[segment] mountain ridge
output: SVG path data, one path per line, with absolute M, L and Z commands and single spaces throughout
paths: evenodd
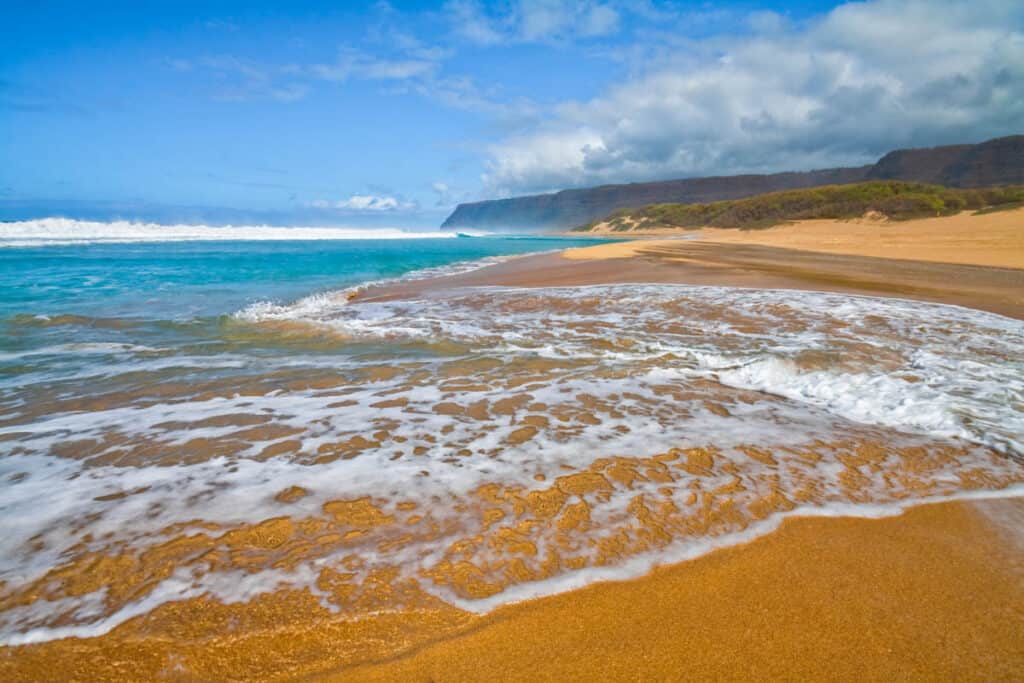
M 459 204 L 441 228 L 500 229 L 566 229 L 586 224 L 618 210 L 660 203 L 702 203 L 743 198 L 766 193 L 830 185 L 840 185 L 875 180 L 898 180 L 964 188 L 1024 184 L 1024 134 L 997 138 L 980 143 L 894 150 L 884 155 L 874 164 L 799 172 L 704 177 L 637 183 L 604 185 L 595 187 L 563 190 L 559 192 Z

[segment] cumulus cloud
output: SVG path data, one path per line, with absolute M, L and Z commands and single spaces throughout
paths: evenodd
M 608 3 L 589 0 L 516 0 L 496 8 L 487 8 L 478 0 L 451 0 L 443 7 L 456 34 L 468 41 L 482 45 L 555 41 L 572 38 L 605 36 L 615 32 L 620 24 L 619 12 Z
M 411 210 L 416 208 L 415 203 L 403 201 L 393 196 L 363 195 L 353 195 L 347 199 L 333 202 L 323 199 L 318 199 L 311 202 L 310 207 L 318 209 L 333 209 L 366 212 L 378 212 L 404 210 Z
M 538 131 L 494 144 L 484 179 L 491 193 L 506 194 L 603 183 L 701 175 L 817 168 L 870 162 L 891 148 L 978 140 L 1019 131 L 1024 120 L 1024 3 L 1007 0 L 876 0 L 842 5 L 808 24 L 791 25 L 783 17 L 762 12 L 749 17 L 749 34 L 690 42 L 671 59 L 658 62 L 630 80 L 589 101 L 563 103 Z

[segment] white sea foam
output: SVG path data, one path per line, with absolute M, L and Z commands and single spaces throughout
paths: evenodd
M 653 285 L 537 289 L 483 288 L 401 301 L 365 302 L 338 293 L 238 315 L 256 324 L 282 319 L 335 329 L 354 339 L 448 342 L 458 355 L 296 357 L 291 348 L 278 356 L 151 357 L 152 351 L 127 345 L 86 347 L 105 382 L 101 402 L 81 404 L 96 393 L 95 382 L 43 355 L 49 380 L 6 389 L 0 444 L 9 449 L 0 464 L 0 578 L 6 587 L 27 586 L 78 549 L 143 548 L 166 539 L 161 530 L 172 524 L 211 524 L 226 529 L 280 516 L 322 517 L 326 501 L 368 497 L 391 515 L 397 500 L 416 502 L 430 517 L 402 527 L 414 540 L 385 550 L 374 530 L 345 550 L 414 578 L 443 560 L 451 543 L 489 532 L 481 519 L 467 513 L 480 486 L 493 482 L 525 493 L 547 490 L 556 476 L 585 470 L 603 457 L 645 458 L 676 448 L 711 448 L 720 468 L 699 475 L 704 493 L 742 484 L 727 496 L 734 511 L 751 515 L 749 525 L 682 537 L 598 567 L 595 545 L 607 535 L 632 528 L 634 501 L 664 499 L 684 513 L 708 502 L 687 502 L 697 476 L 676 468 L 672 480 L 642 479 L 588 498 L 593 526 L 571 551 L 591 564 L 541 581 L 511 585 L 488 599 L 472 599 L 439 582 L 424 588 L 464 608 L 484 611 L 510 601 L 643 573 L 655 564 L 683 560 L 769 532 L 791 515 L 883 516 L 925 501 L 1024 494 L 1020 462 L 993 453 L 1019 454 L 1024 430 L 1024 323 L 960 307 L 819 293 Z M 267 566 L 246 574 L 194 564 L 174 572 L 143 599 L 105 608 L 103 592 L 35 602 L 0 613 L 0 642 L 11 644 L 99 634 L 164 602 L 208 594 L 226 602 L 243 601 L 283 585 L 314 589 L 319 569 L 339 562 L 338 553 L 324 551 L 287 570 Z M 192 392 L 187 382 L 152 397 L 117 399 L 117 372 L 134 391 L 175 364 L 196 366 L 221 382 Z M 814 496 L 786 511 L 757 519 L 748 508 L 778 487 L 789 493 L 805 486 Z M 257 416 L 276 429 L 245 435 L 245 447 L 215 458 L 206 452 L 238 442 L 241 426 L 225 417 Z M 354 455 L 318 462 L 323 449 L 359 437 L 378 442 Z M 538 556 L 522 560 L 536 566 L 556 541 L 548 520 L 530 528 Z M 482 567 L 497 566 L 504 550 L 481 542 L 470 557 Z M 522 399 L 517 406 L 476 420 L 468 407 Z M 849 465 L 859 443 L 880 448 L 871 467 Z M 549 417 L 525 442 L 512 439 L 528 418 Z M 294 485 L 309 490 L 309 496 L 285 505 L 274 495 Z M 286 441 L 298 442 L 288 455 L 263 455 Z M 20 417 L 35 401 L 47 404 L 47 412 Z M 775 463 L 750 455 L 748 445 L 775 455 Z M 457 531 L 420 535 L 418 524 Z M 74 346 L 54 346 L 48 351 L 75 357 Z M 75 459 L 54 455 L 82 443 Z M 250 380 L 273 377 L 257 391 Z M 815 458 L 798 457 L 805 449 L 817 449 Z
M 342 465 L 304 466 L 278 457 L 264 463 L 217 458 L 197 465 L 141 468 L 82 468 L 79 464 L 45 457 L 35 460 L 20 457 L 6 463 L 1 472 L 6 480 L 11 471 L 32 473 L 15 488 L 17 499 L 5 501 L 0 522 L 3 578 L 14 585 L 28 583 L 59 562 L 63 551 L 80 537 L 67 524 L 88 515 L 97 517 L 87 528 L 90 533 L 131 542 L 155 535 L 170 522 L 192 520 L 230 525 L 261 520 L 278 515 L 316 516 L 325 501 L 362 495 L 389 495 L 432 505 L 441 521 L 445 514 L 433 500 L 457 501 L 475 486 L 487 481 L 517 482 L 529 490 L 539 487 L 511 462 L 494 468 L 456 469 L 436 461 L 390 464 L 382 458 L 357 458 Z M 167 602 L 208 595 L 227 603 L 242 602 L 282 587 L 314 589 L 319 569 L 339 561 L 341 553 L 314 558 L 290 570 L 222 571 L 199 574 L 181 567 L 143 598 L 126 603 L 112 613 L 103 613 L 104 591 L 58 600 L 42 600 L 0 613 L 0 644 L 16 645 L 70 637 L 91 637 L 105 634 L 123 622 Z M 657 565 L 687 560 L 770 533 L 786 518 L 798 516 L 851 516 L 875 518 L 898 514 L 910 506 L 930 502 L 1024 496 L 1024 485 L 997 490 L 960 491 L 953 470 L 946 474 L 947 481 L 935 495 L 867 503 L 845 501 L 827 463 L 820 466 L 822 483 L 831 491 L 828 501 L 777 513 L 742 530 L 715 536 L 682 538 L 654 552 L 641 553 L 607 566 L 593 566 L 540 581 L 515 585 L 488 599 L 469 599 L 441 586 L 425 586 L 439 597 L 462 608 L 481 613 L 512 602 L 570 590 L 596 581 L 619 580 L 641 576 Z M 363 552 L 412 576 L 443 558 L 444 548 L 458 537 L 434 538 L 428 545 L 412 544 L 382 556 L 369 543 Z M 652 483 L 593 507 L 593 522 L 612 527 L 622 518 L 627 503 L 639 496 L 653 496 L 657 487 Z M 587 461 L 579 455 L 602 448 L 599 440 L 549 454 L 550 465 Z M 290 507 L 274 502 L 274 493 L 289 486 L 306 486 L 313 494 Z M 145 489 L 144 493 L 101 505 L 95 499 L 118 491 Z M 76 615 L 76 624 L 50 627 L 48 621 L 62 612 Z M 658 428 L 638 435 L 631 448 L 666 435 Z M 23 555 L 27 537 L 47 548 L 29 557 Z M 960 462 L 965 469 L 983 463 L 982 459 Z M 769 429 L 761 437 L 781 436 Z M 425 467 L 432 476 L 416 476 Z M 747 429 L 747 438 L 762 425 Z M 40 499 L 47 499 L 46 509 L 40 509 Z M 521 451 L 512 461 L 526 457 Z M 713 484 L 728 483 L 729 476 Z
M 158 350 L 151 347 L 136 344 L 105 342 L 81 343 L 71 343 L 14 352 L 0 352 L 0 362 L 8 361 L 35 356 L 63 356 L 71 354 L 130 354 L 142 352 L 153 352 Z
M 255 302 L 234 313 L 235 318 L 255 323 L 276 320 L 319 321 L 327 319 L 349 303 L 358 294 L 374 287 L 379 287 L 401 282 L 421 280 L 463 274 L 522 257 L 521 254 L 484 257 L 411 271 L 399 277 L 368 281 L 348 288 L 317 293 L 302 298 L 294 302 L 282 303 L 271 301 L 263 301 Z M 412 336 L 416 335 L 409 327 L 404 331 Z
M 658 285 L 635 285 L 537 289 L 486 288 L 487 295 L 468 307 L 471 297 L 368 303 L 347 307 L 348 298 L 312 298 L 270 311 L 244 311 L 241 315 L 252 321 L 287 318 L 328 326 L 353 336 L 451 339 L 470 344 L 500 344 L 507 350 L 576 358 L 595 356 L 623 361 L 665 354 L 694 359 L 695 364 L 674 364 L 675 371 L 706 373 L 727 385 L 767 392 L 825 408 L 838 415 L 866 423 L 918 430 L 935 436 L 968 438 L 1013 453 L 1024 454 L 1024 323 L 994 314 L 948 305 L 811 292 Z M 801 365 L 801 356 L 816 353 L 826 360 L 823 367 Z M 613 350 L 593 342 L 619 339 L 629 346 Z M 539 305 L 523 306 L 530 299 Z
M 913 506 L 958 500 L 975 501 L 1024 497 L 1024 485 L 1016 485 L 997 491 L 968 491 L 950 495 L 925 497 L 908 502 L 897 502 L 882 504 L 867 504 L 835 503 L 818 506 L 801 506 L 787 512 L 774 514 L 740 531 L 720 536 L 686 540 L 654 553 L 646 553 L 634 556 L 617 565 L 590 567 L 545 580 L 515 585 L 490 598 L 467 600 L 446 591 L 436 591 L 447 601 L 465 610 L 484 614 L 504 605 L 574 590 L 598 582 L 627 580 L 648 574 L 657 567 L 696 559 L 719 549 L 747 543 L 777 530 L 787 518 L 814 517 L 820 518 L 853 517 L 876 519 L 898 516 Z
M 175 224 L 170 225 L 125 221 L 99 222 L 60 218 L 46 218 L 34 220 L 0 223 L 0 247 L 28 247 L 98 243 L 120 243 L 198 241 L 337 240 L 402 239 L 454 238 L 458 233 L 434 231 L 410 231 L 397 228 L 363 228 L 340 227 L 218 226 Z

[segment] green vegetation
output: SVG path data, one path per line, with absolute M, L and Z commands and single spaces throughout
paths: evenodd
M 1024 186 L 966 189 L 950 188 L 934 185 L 896 181 L 873 181 L 855 184 L 827 186 L 765 194 L 747 198 L 702 204 L 681 204 L 675 203 L 653 204 L 637 209 L 622 209 L 601 220 L 573 229 L 578 232 L 591 231 L 598 223 L 609 222 L 612 231 L 621 232 L 659 228 L 693 228 L 708 227 L 760 229 L 796 220 L 813 219 L 848 219 L 860 217 L 869 212 L 878 212 L 895 221 L 926 217 L 952 215 L 969 209 L 980 213 L 1017 208 L 1024 205 Z

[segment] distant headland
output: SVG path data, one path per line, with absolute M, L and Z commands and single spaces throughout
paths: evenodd
M 960 188 L 987 187 L 1024 184 L 1024 134 L 999 138 L 980 143 L 891 151 L 873 165 L 776 174 L 723 176 L 613 185 L 568 190 L 552 193 L 460 204 L 441 226 L 446 229 L 536 229 L 559 230 L 585 225 L 621 209 L 664 203 L 705 203 L 736 199 L 773 192 L 831 185 L 843 185 L 875 180 L 896 180 Z

